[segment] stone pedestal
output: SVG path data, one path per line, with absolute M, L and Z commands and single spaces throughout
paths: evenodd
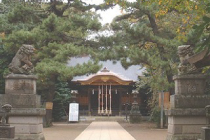
M 5 94 L 36 94 L 36 84 L 37 76 L 35 75 L 31 75 L 15 74 L 11 74 L 5 77 Z
M 210 127 L 202 127 L 201 134 L 201 139 L 204 140 L 210 140 Z
M 203 127 L 206 125 L 206 121 L 205 106 L 209 104 L 210 102 L 210 96 L 204 95 L 205 88 L 206 82 L 206 76 L 201 74 L 195 74 L 193 75 L 183 75 L 175 76 L 173 77 L 175 82 L 175 95 L 170 96 L 170 109 L 165 111 L 165 112 L 168 117 L 168 134 L 166 139 L 169 140 L 196 140 L 201 137 L 201 127 Z
M 129 117 L 130 123 L 141 123 L 142 117 L 142 115 L 140 114 L 130 114 Z
M 43 133 L 43 117 L 47 111 L 43 108 L 41 108 L 40 95 L 36 95 L 36 84 L 37 76 L 33 75 L 11 74 L 5 77 L 5 95 L 2 96 L 3 103 L 7 103 L 11 104 L 13 108 L 9 114 L 9 118 L 8 123 L 15 127 L 15 138 L 19 140 L 43 140 L 45 139 Z
M 14 126 L 4 125 L 0 125 L 0 140 L 5 140 L 3 139 L 7 140 L 5 139 L 10 140 L 14 140 L 15 134 L 15 127 Z

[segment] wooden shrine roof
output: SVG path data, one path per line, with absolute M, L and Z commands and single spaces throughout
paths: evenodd
M 75 82 L 82 84 L 80 85 L 101 85 L 105 84 L 118 85 L 130 85 L 134 83 L 134 81 L 127 78 L 121 75 L 119 75 L 111 71 L 106 68 L 104 68 L 104 69 L 95 74 L 91 75 L 88 77 L 84 79 L 79 79 Z

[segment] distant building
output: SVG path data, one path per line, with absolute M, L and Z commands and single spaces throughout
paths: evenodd
M 132 80 L 119 75 L 105 68 L 95 74 L 91 75 L 86 78 L 73 81 L 72 80 L 71 86 L 74 90 L 78 90 L 78 94 L 75 100 L 79 103 L 80 107 L 80 112 L 81 114 L 84 110 L 85 115 L 120 115 L 124 112 L 126 103 L 132 103 L 133 99 L 131 93 L 134 87 L 135 82 Z M 140 99 L 138 99 L 139 104 L 140 103 Z
M 107 60 L 109 61 L 101 61 L 100 63 L 104 68 L 98 72 L 94 74 L 74 77 L 72 81 L 69 84 L 70 88 L 78 93 L 76 97 L 75 101 L 79 103 L 80 115 L 126 115 L 126 104 L 128 110 L 130 109 L 132 104 L 133 100 L 132 90 L 134 90 L 136 81 L 138 81 L 138 77 L 142 75 L 143 68 L 142 70 L 140 66 L 132 66 L 127 69 L 124 69 L 119 61 L 114 62 Z M 137 101 L 139 103 L 141 112 L 145 114 L 142 115 L 147 115 L 148 111 L 147 106 L 148 94 L 147 96 L 143 90 L 138 96 Z M 81 64 L 89 61 L 91 59 L 88 57 L 83 57 L 79 58 L 72 58 L 68 63 L 69 66 L 76 66 L 77 64 Z

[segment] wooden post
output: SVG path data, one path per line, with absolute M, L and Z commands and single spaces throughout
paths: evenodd
M 107 93 L 107 82 L 106 84 L 106 116 L 108 113 L 108 109 L 107 102 L 108 104 L 107 96 L 108 98 Z
M 98 113 L 100 116 L 100 92 L 101 94 L 100 88 L 100 84 L 98 87 Z
M 111 96 L 111 82 L 110 84 L 110 88 L 109 92 L 110 98 L 110 107 L 109 114 L 111 115 L 112 114 L 111 103 L 112 103 Z
M 122 112 L 121 113 L 122 109 L 121 100 L 122 97 L 121 92 L 118 92 L 119 96 L 119 116 L 121 116 Z
M 101 114 L 105 113 L 104 112 L 103 107 L 103 84 L 102 87 L 102 107 Z
M 90 94 L 90 89 L 88 89 L 88 97 L 89 101 L 88 106 L 88 113 L 90 117 L 91 115 L 91 94 L 90 96 L 91 92 Z

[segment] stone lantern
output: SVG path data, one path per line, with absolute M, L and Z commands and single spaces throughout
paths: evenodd
M 137 100 L 137 95 L 139 94 L 137 90 L 133 90 L 132 93 L 134 101 L 133 101 L 130 113 L 130 122 L 133 123 L 140 123 L 141 121 L 141 114 L 139 108 L 139 106 Z

